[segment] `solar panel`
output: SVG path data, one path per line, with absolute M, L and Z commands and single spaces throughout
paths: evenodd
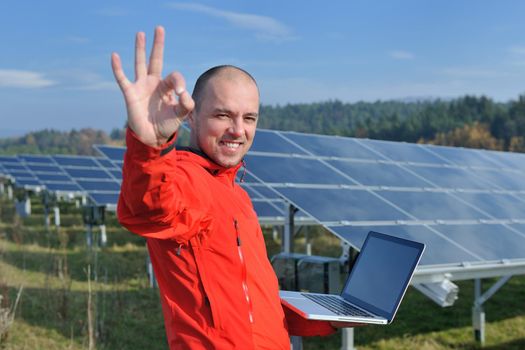
M 245 158 L 247 169 L 242 186 L 247 191 L 260 218 L 286 218 L 285 200 L 300 209 L 301 215 L 311 217 L 358 249 L 370 229 L 424 242 L 428 246 L 421 265 L 460 264 L 493 260 L 525 258 L 525 183 L 525 156 L 520 154 L 374 140 L 263 130 L 258 130 L 251 150 Z M 98 150 L 110 160 L 114 166 L 121 168 L 125 148 L 97 146 Z M 503 248 L 509 245 L 514 246 L 508 252 Z M 502 239 L 493 243 L 500 234 Z
M 94 145 L 95 149 L 100 153 L 109 159 L 113 161 L 123 161 L 125 152 L 125 148 L 123 147 L 118 147 L 102 145 Z
M 113 209 L 116 205 L 118 201 L 119 196 L 119 192 L 110 193 L 88 192 L 88 195 L 93 202 L 98 206 L 101 206 L 112 207 L 109 209 Z
M 513 154 L 507 157 L 506 153 L 394 142 L 273 131 L 267 135 L 287 146 L 280 151 L 272 147 L 267 147 L 260 142 L 257 148 L 247 156 L 251 197 L 258 195 L 252 191 L 257 180 L 270 187 L 281 196 L 358 249 L 367 232 L 375 230 L 426 242 L 429 246 L 423 260 L 422 265 L 454 264 L 492 260 L 525 258 L 525 226 L 518 226 L 525 222 L 525 156 Z M 505 244 L 513 244 L 513 249 L 507 253 L 502 249 L 496 249 L 490 254 L 477 246 L 475 229 L 481 229 L 480 238 L 492 231 L 493 238 L 503 234 Z M 290 144 L 305 153 L 297 152 Z
M 100 169 L 84 168 L 64 168 L 64 171 L 68 173 L 73 179 L 111 179 L 110 174 L 104 170 Z
M 18 155 L 18 158 L 22 161 L 26 163 L 49 164 L 54 164 L 54 162 L 50 156 L 38 155 Z
M 53 155 L 53 158 L 56 163 L 62 166 L 70 166 L 91 167 L 97 167 L 99 166 L 92 157 L 73 156 L 61 155 Z

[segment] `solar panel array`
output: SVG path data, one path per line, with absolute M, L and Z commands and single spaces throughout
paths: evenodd
M 525 155 L 500 152 L 340 137 L 334 137 L 287 132 L 259 130 L 251 151 L 246 158 L 247 166 L 256 182 L 265 184 L 340 237 L 359 249 L 370 229 L 428 243 L 428 247 L 421 265 L 450 264 L 525 258 L 525 184 L 522 180 L 525 174 Z
M 0 170 L 14 181 L 15 186 L 35 190 L 42 190 L 61 195 L 87 195 L 94 205 L 107 206 L 111 209 L 116 205 L 120 188 L 121 170 L 106 159 L 86 156 L 54 155 L 20 155 L 16 156 L 0 156 Z
M 300 210 L 299 218 L 310 217 L 359 250 L 370 229 L 426 243 L 428 247 L 420 265 L 464 264 L 495 261 L 499 262 L 525 258 L 525 169 L 525 155 L 521 154 L 447 147 L 264 130 L 259 130 L 251 150 L 245 158 L 247 173 L 242 184 L 251 197 L 256 211 L 263 221 L 282 220 L 287 214 L 284 203 L 291 203 Z M 0 170 L 13 177 L 19 186 L 43 186 L 50 190 L 58 190 L 58 186 L 76 186 L 96 204 L 114 207 L 117 203 L 121 171 L 125 149 L 121 147 L 95 146 L 106 158 L 59 156 L 34 156 L 0 157 Z

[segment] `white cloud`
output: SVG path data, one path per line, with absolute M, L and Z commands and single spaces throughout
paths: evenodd
M 5 69 L 0 69 L 0 87 L 28 88 L 39 88 L 51 86 L 56 85 L 55 81 L 48 79 L 41 73 L 37 72 L 21 70 Z
M 415 55 L 412 53 L 407 51 L 399 50 L 393 50 L 395 51 L 391 51 L 388 53 L 391 58 L 398 60 L 411 60 L 415 58 Z
M 97 73 L 81 69 L 69 69 L 55 72 L 54 75 L 60 77 L 64 85 L 66 85 L 72 89 L 81 90 L 101 91 L 105 91 L 118 90 L 117 84 L 113 79 L 109 80 Z
M 192 3 L 170 3 L 168 6 L 175 9 L 191 11 L 196 12 L 223 19 L 234 26 L 241 28 L 250 30 L 255 32 L 258 38 L 263 39 L 279 41 L 282 41 L 294 39 L 290 28 L 278 21 L 270 17 L 245 13 L 226 11 L 200 4 Z

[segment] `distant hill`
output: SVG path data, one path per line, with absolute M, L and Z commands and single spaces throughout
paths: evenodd
M 505 103 L 498 103 L 486 97 L 465 96 L 460 98 L 443 100 L 435 99 L 421 99 L 410 102 L 404 101 L 386 101 L 346 103 L 337 100 L 306 104 L 292 104 L 272 106 L 266 105 L 261 106 L 259 124 L 261 128 L 346 136 L 399 141 L 429 143 L 447 145 L 521 152 L 525 152 L 525 94 L 516 100 Z M 12 154 L 29 153 L 94 155 L 93 144 L 105 144 L 124 145 L 124 129 L 114 129 L 109 135 L 102 130 L 88 129 L 66 131 L 46 130 L 29 133 L 21 137 L 7 138 L 0 138 L 0 154 Z
M 114 129 L 109 136 L 105 131 L 87 128 L 86 129 L 66 131 L 60 131 L 49 129 L 27 133 L 25 136 L 5 138 L 0 139 L 0 154 L 21 154 L 25 153 L 32 154 L 65 154 L 88 155 L 97 155 L 92 146 L 94 144 L 105 144 L 124 145 L 123 135 L 125 134 L 123 130 Z

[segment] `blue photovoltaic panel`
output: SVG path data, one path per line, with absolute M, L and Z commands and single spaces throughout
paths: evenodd
M 355 185 L 353 181 L 335 172 L 324 164 L 315 159 L 308 159 L 289 157 L 282 157 L 255 155 L 248 155 L 246 158 L 249 165 L 250 172 L 254 174 L 263 181 L 269 183 L 292 183 L 315 184 L 338 184 Z
M 419 187 L 423 188 L 432 186 L 429 182 L 425 181 L 396 164 L 380 163 L 373 162 L 372 163 L 345 161 L 329 161 L 327 162 L 339 170 L 351 177 L 359 183 L 368 186 L 410 187 Z
M 122 180 L 122 172 L 119 170 L 109 170 L 109 171 L 114 178 L 118 180 Z
M 386 159 L 401 162 L 409 162 L 433 164 L 444 164 L 448 162 L 431 153 L 419 145 L 415 144 L 400 142 L 394 142 L 363 139 L 359 139 L 358 142 L 368 147 L 385 156 Z
M 522 241 L 525 236 L 525 224 L 502 225 L 488 222 L 525 220 L 525 170 L 525 156 L 513 154 L 507 157 L 505 153 L 380 141 L 321 136 L 284 132 L 282 136 L 301 147 L 312 157 L 331 157 L 320 162 L 300 157 L 289 157 L 284 160 L 274 157 L 248 156 L 248 170 L 269 185 L 283 197 L 329 227 L 335 233 L 359 248 L 369 229 L 427 243 L 427 249 L 421 265 L 446 264 L 458 264 L 477 261 L 525 258 L 525 250 Z M 353 179 L 365 186 L 375 186 L 369 190 L 350 188 L 333 189 L 324 185 L 337 185 L 340 177 Z M 247 190 L 252 198 L 265 198 L 255 191 L 254 178 L 249 177 Z M 327 169 L 335 170 L 347 175 L 330 175 Z M 318 172 L 319 163 L 331 165 Z M 423 221 L 435 223 L 429 226 L 424 225 Z M 354 185 L 352 181 L 340 184 Z M 505 250 L 508 245 L 514 245 L 511 249 Z M 409 226 L 403 222 L 414 222 Z M 352 143 L 360 146 L 351 148 Z M 511 191 L 504 194 L 501 190 Z M 481 222 L 475 225 L 471 222 Z
M 362 190 L 332 189 L 278 188 L 279 192 L 283 194 L 289 200 L 307 213 L 322 222 L 339 221 L 355 221 L 408 220 L 409 217 L 382 200 L 368 191 Z
M 120 190 L 120 186 L 117 182 L 113 181 L 94 181 L 76 180 L 77 183 L 83 190 L 88 191 L 114 191 L 118 192 Z
M 52 165 L 42 165 L 28 164 L 26 165 L 29 170 L 33 172 L 37 172 L 56 173 L 62 173 L 62 171 L 59 167 Z
M 18 186 L 42 186 L 40 182 L 35 178 L 26 178 L 22 177 L 18 178 L 15 177 L 15 185 Z
M 283 135 L 305 149 L 312 154 L 325 157 L 337 157 L 358 159 L 375 160 L 385 159 L 385 157 L 362 146 L 353 139 L 349 138 L 302 134 L 298 133 L 286 132 Z
M 96 205 L 103 206 L 112 205 L 116 205 L 118 202 L 119 193 L 118 192 L 112 193 L 105 193 L 89 192 L 88 195 L 94 202 Z
M 101 153 L 108 158 L 113 161 L 123 161 L 125 152 L 125 148 L 123 147 L 106 146 L 102 145 L 96 145 L 96 149 Z
M 70 177 L 64 174 L 42 174 L 40 173 L 35 175 L 38 179 L 45 183 L 50 181 L 53 182 L 71 182 L 71 181 Z
M 73 168 L 64 168 L 64 172 L 65 170 L 72 178 L 77 179 L 89 178 L 90 179 L 111 179 L 111 177 L 106 171 L 102 170 L 93 169 Z
M 485 167 L 498 168 L 499 164 L 495 163 L 485 156 L 482 151 L 472 149 L 451 147 L 428 145 L 424 146 L 432 152 L 440 156 L 450 162 L 450 164 L 454 164 L 460 166 L 466 166 Z
M 99 164 L 108 169 L 113 169 L 117 167 L 112 162 L 107 159 L 102 158 L 98 158 L 96 159 Z
M 18 163 L 19 161 L 17 157 L 13 156 L 0 156 L 0 163 Z
M 259 201 L 254 201 L 253 203 L 254 209 L 258 216 L 261 217 L 283 217 L 284 215 L 282 210 L 278 210 L 277 208 L 279 208 L 279 203 L 273 203 L 274 205 L 270 204 L 269 202 Z M 283 205 L 282 202 L 281 205 Z
M 502 225 L 492 224 L 478 224 L 474 225 L 440 225 L 436 226 L 437 230 L 445 233 L 447 237 L 456 242 L 460 245 L 466 247 L 484 260 L 499 260 L 503 257 L 509 259 L 516 259 L 523 258 L 525 250 L 525 235 L 514 232 Z
M 514 195 L 499 193 L 456 193 L 455 196 L 483 211 L 485 213 L 494 219 L 506 219 L 525 220 L 525 202 Z
M 452 189 L 484 189 L 491 188 L 487 182 L 473 176 L 472 170 L 468 170 L 460 168 L 442 167 L 432 167 L 422 166 L 406 165 L 405 168 L 415 173 L 434 185 L 433 187 Z
M 473 177 L 478 178 L 491 185 L 486 186 L 487 189 L 499 189 L 515 191 L 521 191 L 525 190 L 525 180 L 524 182 L 525 175 L 523 172 L 519 172 L 514 170 L 504 169 L 477 169 L 474 171 L 472 171 Z
M 250 150 L 253 152 L 280 153 L 291 154 L 307 154 L 291 143 L 284 139 L 275 132 L 266 130 L 258 130 L 254 139 L 252 146 Z
M 90 157 L 73 156 L 59 155 L 54 155 L 53 158 L 56 163 L 62 166 L 69 166 L 90 167 L 99 167 L 99 165 Z
M 23 171 L 27 172 L 28 170 L 26 166 L 24 165 L 18 164 L 4 163 L 3 165 L 4 169 L 8 170 L 9 171 L 13 170 L 16 171 Z
M 27 163 L 31 163 L 48 164 L 55 164 L 50 156 L 34 155 L 19 155 L 18 158 Z
M 489 158 L 495 163 L 499 164 L 503 167 L 510 169 L 521 170 L 519 171 L 525 172 L 525 154 L 521 153 L 504 152 L 490 151 L 485 151 L 484 155 Z
M 81 192 L 82 190 L 77 184 L 73 183 L 68 183 L 64 182 L 62 183 L 59 182 L 55 183 L 45 183 L 45 186 L 48 191 L 55 192 L 59 191 L 64 192 Z
M 488 216 L 462 202 L 458 199 L 447 193 L 443 192 L 433 192 L 423 191 L 419 192 L 401 191 L 377 191 L 376 193 L 411 215 L 413 219 L 424 220 L 470 220 L 489 219 Z
M 370 225 L 368 226 L 341 226 L 329 227 L 329 229 L 345 240 L 355 245 L 357 249 L 361 248 L 368 232 L 373 231 L 380 232 L 402 238 L 421 242 L 425 244 L 426 248 L 421 260 L 420 265 L 455 264 L 471 261 L 478 261 L 481 259 L 468 249 L 463 247 L 455 242 L 435 232 L 434 225 L 431 230 L 429 227 L 421 225 L 394 225 L 378 226 Z

